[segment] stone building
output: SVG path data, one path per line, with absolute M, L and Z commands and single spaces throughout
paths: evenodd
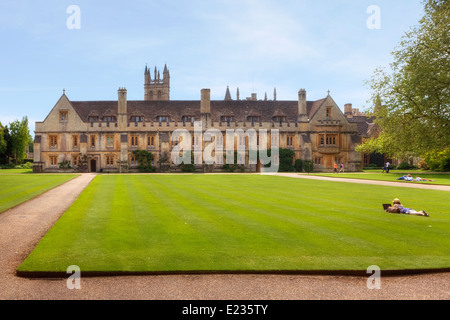
M 192 134 L 192 145 L 205 149 L 208 143 L 197 137 L 193 129 L 201 123 L 202 132 L 213 127 L 223 134 L 223 145 L 227 129 L 257 130 L 266 129 L 269 133 L 275 129 L 279 130 L 278 140 L 268 139 L 268 149 L 273 143 L 281 148 L 287 148 L 295 151 L 295 159 L 313 160 L 315 171 L 331 171 L 335 163 L 343 163 L 346 171 L 358 171 L 362 169 L 362 155 L 354 150 L 364 134 L 364 129 L 355 119 L 355 115 L 347 105 L 344 114 L 329 94 L 320 100 L 308 101 L 306 91 L 302 88 L 298 93 L 298 99 L 294 101 L 281 101 L 276 99 L 276 89 L 272 100 L 267 99 L 267 95 L 258 101 L 256 93 L 245 99 L 239 99 L 239 88 L 236 93 L 236 99 L 232 99 L 227 87 L 224 100 L 210 100 L 210 89 L 201 89 L 199 100 L 170 100 L 170 74 L 165 65 L 162 80 L 156 67 L 152 76 L 149 68 L 145 67 L 144 78 L 144 99 L 137 101 L 127 100 L 127 89 L 118 88 L 118 98 L 114 101 L 71 101 L 64 92 L 43 122 L 36 122 L 34 152 L 34 172 L 59 171 L 61 162 L 68 162 L 74 169 L 84 165 L 86 170 L 94 172 L 115 172 L 125 170 L 135 170 L 138 164 L 133 154 L 133 150 L 146 150 L 152 152 L 154 159 L 154 165 L 158 167 L 163 157 L 169 154 L 177 143 L 172 137 L 176 129 L 185 129 Z M 248 150 L 246 156 L 246 171 L 258 171 L 261 164 L 252 165 L 248 164 Z M 217 157 L 213 170 L 220 170 L 225 160 Z M 235 141 L 236 149 L 240 145 L 248 147 L 248 138 L 240 141 Z M 176 170 L 176 166 L 172 164 L 172 169 Z

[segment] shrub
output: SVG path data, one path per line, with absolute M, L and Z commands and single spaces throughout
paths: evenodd
M 429 168 L 434 171 L 450 171 L 450 148 L 448 148 L 444 150 L 439 152 L 439 151 L 430 152 L 425 155 L 425 159 L 424 159 Z
M 311 173 L 309 172 L 313 172 L 314 168 L 314 162 L 310 160 L 307 160 L 303 161 L 302 165 L 304 172 Z
M 152 163 L 153 157 L 152 153 L 144 150 L 133 150 L 133 156 L 134 154 L 139 164 L 138 167 L 138 171 L 147 173 L 156 171 L 156 168 L 150 164 Z
M 300 172 L 302 172 L 303 168 L 302 165 L 303 167 L 303 161 L 300 159 L 296 159 L 294 165 L 295 171 Z
M 60 169 L 65 170 L 63 171 L 68 170 L 72 168 L 70 164 L 70 161 L 66 160 L 63 161 L 59 163 L 58 164 Z
M 399 165 L 398 165 L 397 169 L 402 170 L 407 170 L 412 169 L 412 166 L 407 162 L 403 162 Z
M 429 170 L 429 168 L 426 162 L 427 161 L 421 160 L 418 164 L 418 168 L 422 170 Z
M 279 168 L 279 172 L 290 172 L 294 171 L 293 158 L 295 154 L 293 150 L 281 148 L 279 150 L 279 164 L 280 162 Z

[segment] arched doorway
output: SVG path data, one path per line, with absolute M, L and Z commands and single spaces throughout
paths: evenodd
M 96 172 L 96 161 L 95 159 L 91 159 L 90 162 L 90 172 Z

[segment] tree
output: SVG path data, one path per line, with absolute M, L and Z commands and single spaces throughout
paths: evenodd
M 310 160 L 304 160 L 302 164 L 303 168 L 303 169 L 306 173 L 310 173 L 313 172 L 314 168 L 314 162 Z
M 427 0 L 424 4 L 425 14 L 417 26 L 405 34 L 398 47 L 392 53 L 394 60 L 390 65 L 390 72 L 378 68 L 369 83 L 372 91 L 372 97 L 375 106 L 373 112 L 376 117 L 375 121 L 382 131 L 379 136 L 366 141 L 356 149 L 361 152 L 380 152 L 392 156 L 402 157 L 411 155 L 422 156 L 429 152 L 450 148 L 450 2 L 446 0 Z
M 4 143 L 2 143 L 3 147 L 0 147 L 0 164 L 6 165 L 10 163 L 10 158 L 12 158 L 11 137 L 10 132 L 8 126 L 1 126 L 0 129 L 1 134 L 3 138 Z
M 10 124 L 11 146 L 12 155 L 16 164 L 22 163 L 26 156 L 26 148 L 31 137 L 28 126 L 28 119 L 25 115 L 21 121 L 17 120 L 11 123 Z
M 145 150 L 135 150 L 134 149 L 133 154 L 138 162 L 139 164 L 137 169 L 141 172 L 153 172 L 157 169 L 150 163 L 152 163 L 153 157 L 152 153 Z
M 7 144 L 5 138 L 5 127 L 4 128 L 0 121 L 0 154 L 4 154 L 6 152 Z
M 281 148 L 279 150 L 279 172 L 290 172 L 294 171 L 294 167 L 293 163 L 295 154 L 295 152 L 289 149 Z

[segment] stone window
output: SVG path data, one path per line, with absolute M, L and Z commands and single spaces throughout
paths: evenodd
M 286 144 L 288 147 L 292 147 L 294 144 L 294 136 L 292 135 L 288 135 L 286 141 L 287 139 Z
M 73 156 L 72 159 L 72 163 L 74 167 L 78 166 L 79 164 L 79 157 L 77 156 Z
M 131 155 L 130 158 L 130 166 L 133 167 L 137 167 L 138 165 L 138 161 L 137 161 L 135 156 L 133 155 Z
M 49 138 L 49 147 L 52 148 L 56 148 L 58 147 L 58 143 L 57 140 L 58 140 L 56 135 L 50 135 Z
M 90 144 L 91 148 L 95 148 L 96 142 L 96 137 L 93 135 L 91 135 L 90 138 Z
M 114 148 L 114 136 L 112 135 L 108 135 L 110 136 L 106 136 L 106 147 L 109 148 Z
M 320 134 L 319 136 L 320 142 L 320 146 L 334 146 L 338 145 L 338 136 L 335 134 Z
M 279 145 L 278 137 L 279 138 L 277 135 L 273 135 L 275 136 L 271 136 L 271 146 L 274 147 L 278 147 Z
M 314 160 L 314 164 L 317 165 L 321 165 L 322 163 L 322 158 L 315 158 Z
M 67 122 L 68 120 L 68 111 L 60 111 L 60 122 Z
M 326 116 L 327 118 L 331 118 L 332 116 L 332 109 L 333 108 L 330 107 L 326 108 Z
M 147 146 L 152 147 L 154 147 L 155 143 L 155 137 L 154 135 L 151 135 L 147 136 Z
M 74 149 L 78 149 L 79 147 L 79 137 L 78 135 L 74 135 L 73 138 L 73 147 Z
M 133 148 L 137 148 L 138 146 L 138 136 L 131 136 L 131 147 Z
M 336 135 L 327 135 L 326 140 L 326 144 L 329 145 L 336 145 Z
M 53 167 L 58 165 L 58 157 L 56 156 L 49 156 L 50 163 L 50 167 L 51 166 Z
M 114 166 L 114 156 L 106 156 L 106 166 L 109 167 Z

